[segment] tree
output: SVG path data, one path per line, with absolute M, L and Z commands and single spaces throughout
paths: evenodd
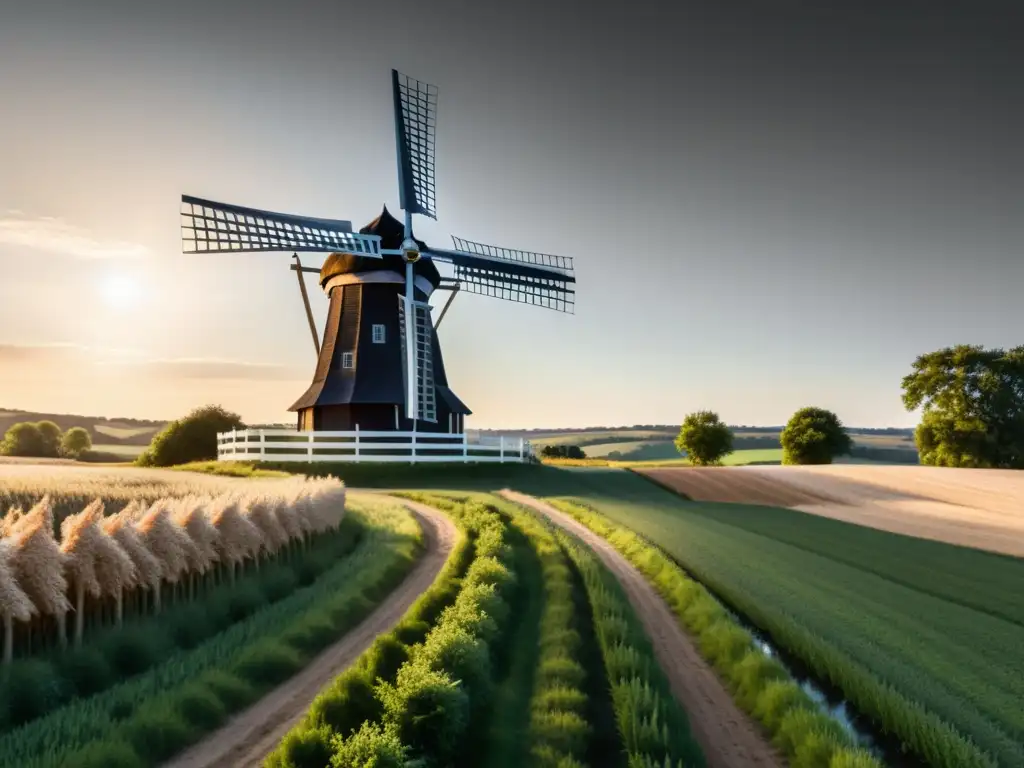
M 922 464 L 933 466 L 1024 469 L 1024 345 L 1009 349 L 988 349 L 975 345 L 961 345 L 942 349 L 919 356 L 914 362 L 912 372 L 902 379 L 903 401 L 908 411 L 923 407 L 922 419 L 915 432 L 915 439 Z
M 36 423 L 26 422 L 21 422 L 13 425 L 7 430 L 0 445 L 0 454 L 10 456 L 33 457 L 39 457 L 44 455 L 46 446 L 44 438 Z
M 215 405 L 195 409 L 182 419 L 173 421 L 154 437 L 148 449 L 136 460 L 141 466 L 169 466 L 197 461 L 217 459 L 217 433 L 246 428 L 240 416 Z
M 832 412 L 818 407 L 805 407 L 795 412 L 781 433 L 780 440 L 783 450 L 783 464 L 796 465 L 808 465 L 831 464 L 837 456 L 849 454 L 853 447 L 852 441 L 839 418 Z
M 542 457 L 547 458 L 578 459 L 585 459 L 586 455 L 583 449 L 576 445 L 545 445 L 541 450 Z
M 92 447 L 91 437 L 88 431 L 81 427 L 72 427 L 63 436 L 61 443 L 61 454 L 68 457 L 77 458 Z
M 36 425 L 40 433 L 42 441 L 42 453 L 38 454 L 39 456 L 55 458 L 59 456 L 62 437 L 62 432 L 59 426 L 52 421 L 45 420 L 37 423 Z
M 717 413 L 710 411 L 699 411 L 687 415 L 682 423 L 679 434 L 675 440 L 675 445 L 678 451 L 686 454 L 691 464 L 699 466 L 706 466 L 720 463 L 721 459 L 733 451 L 733 435 L 728 426 L 721 421 Z

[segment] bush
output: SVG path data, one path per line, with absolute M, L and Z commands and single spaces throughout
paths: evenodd
M 710 411 L 699 411 L 687 415 L 682 424 L 674 445 L 680 453 L 685 453 L 691 464 L 699 466 L 706 466 L 719 463 L 723 457 L 733 451 L 733 438 L 731 430 L 721 420 L 717 413 Z
M 87 430 L 81 427 L 72 427 L 61 437 L 60 452 L 64 457 L 77 458 L 86 452 L 91 450 L 92 446 L 91 436 Z
M 541 450 L 541 456 L 545 458 L 560 459 L 586 459 L 586 452 L 579 445 L 545 445 Z
M 850 453 L 853 443 L 838 417 L 830 411 L 815 407 L 807 407 L 797 411 L 791 418 L 779 437 L 783 448 L 783 464 L 794 465 L 812 465 L 831 464 L 836 457 Z
M 135 462 L 142 466 L 158 466 L 163 467 L 217 459 L 217 433 L 245 427 L 239 415 L 227 411 L 219 406 L 212 405 L 196 409 L 183 418 L 172 422 L 153 438 L 151 445 Z
M 8 456 L 35 457 L 41 457 L 45 455 L 45 440 L 37 424 L 26 422 L 21 422 L 13 425 L 7 430 L 0 445 L 0 454 Z

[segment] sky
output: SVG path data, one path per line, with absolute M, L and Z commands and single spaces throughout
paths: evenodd
M 918 354 L 961 342 L 1006 348 L 1022 343 L 1024 267 L 1024 16 L 1009 3 L 862 2 L 544 3 L 371 2 L 17 2 L 0 2 L 0 408 L 161 419 L 216 401 L 254 422 L 292 421 L 286 410 L 312 379 L 315 357 L 289 254 L 183 255 L 178 212 L 181 193 L 260 208 L 367 223 L 387 204 L 398 212 L 390 83 L 392 66 L 439 88 L 437 161 L 438 221 L 416 217 L 416 235 L 444 247 L 450 234 L 500 246 L 571 256 L 578 281 L 574 315 L 460 293 L 439 330 L 449 382 L 471 409 L 470 429 L 678 423 L 688 411 L 712 408 L 731 424 L 778 425 L 805 404 L 831 408 L 850 426 L 913 426 L 917 417 L 902 408 L 900 382 Z M 310 277 L 308 284 L 321 327 L 328 302 Z

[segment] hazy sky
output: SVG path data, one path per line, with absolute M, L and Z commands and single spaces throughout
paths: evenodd
M 397 197 L 389 68 L 439 86 L 438 223 L 417 217 L 417 235 L 444 247 L 450 234 L 499 245 L 573 256 L 579 285 L 575 316 L 459 294 L 440 331 L 450 382 L 473 411 L 470 428 L 678 422 L 687 411 L 711 407 L 732 424 L 779 424 L 803 404 L 833 408 L 848 425 L 912 425 L 900 402 L 899 382 L 918 353 L 955 343 L 1019 345 L 1024 324 L 1024 24 L 1013 4 L 971 3 L 956 14 L 935 2 L 624 3 L 222 2 L 0 2 L 0 407 L 164 419 L 204 402 L 221 402 L 251 420 L 280 420 L 308 384 L 316 363 L 288 254 L 182 255 L 178 211 L 182 192 L 267 209 L 367 222 Z M 320 322 L 328 302 L 309 280 Z

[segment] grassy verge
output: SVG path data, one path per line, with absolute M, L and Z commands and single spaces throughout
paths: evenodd
M 603 514 L 653 540 L 726 603 L 768 634 L 776 645 L 803 664 L 812 674 L 836 688 L 877 730 L 904 744 L 903 749 L 934 766 L 1024 765 L 1024 658 L 1019 651 L 1024 638 L 1019 585 L 1024 577 L 1024 560 L 903 536 L 784 509 L 675 501 L 671 504 L 606 505 L 598 500 L 593 503 Z
M 740 627 L 705 588 L 691 579 L 672 561 L 637 535 L 586 508 L 563 501 L 554 501 L 557 507 L 606 539 L 649 579 L 685 627 L 694 636 L 703 655 L 716 669 L 730 688 L 738 704 L 764 726 L 782 752 L 797 766 L 811 768 L 878 766 L 879 762 L 857 747 L 838 723 L 820 711 L 817 706 L 789 676 L 782 665 L 762 653 L 749 633 Z M 954 739 L 947 746 L 955 750 L 949 757 L 962 760 L 949 765 L 968 766 L 988 764 L 972 761 L 971 745 Z
M 617 580 L 586 547 L 563 531 L 555 534 L 580 574 L 592 609 L 604 667 L 611 689 L 615 716 L 630 766 L 704 765 L 703 755 L 690 730 L 687 716 L 673 696 L 668 681 L 656 660 L 649 640 Z
M 80 701 L 0 737 L 0 764 L 27 768 L 137 768 L 157 765 L 220 725 L 229 714 L 241 710 L 303 667 L 314 655 L 358 623 L 402 580 L 413 564 L 421 547 L 421 532 L 411 515 L 398 508 L 375 504 L 362 509 L 355 505 L 348 515 L 359 518 L 366 530 L 357 547 L 312 583 L 281 600 L 258 611 L 189 651 L 176 654 L 151 670 L 101 694 Z
M 344 518 L 338 529 L 314 536 L 304 549 L 286 552 L 257 568 L 250 562 L 234 582 L 224 581 L 203 591 L 203 584 L 212 584 L 212 574 L 206 574 L 194 599 L 169 604 L 158 615 L 144 614 L 126 618 L 123 626 L 109 626 L 89 635 L 81 647 L 19 659 L 0 672 L 0 734 L 21 726 L 79 699 L 96 695 L 152 668 L 170 655 L 187 651 L 304 586 L 309 585 L 357 546 L 364 529 L 359 520 Z

